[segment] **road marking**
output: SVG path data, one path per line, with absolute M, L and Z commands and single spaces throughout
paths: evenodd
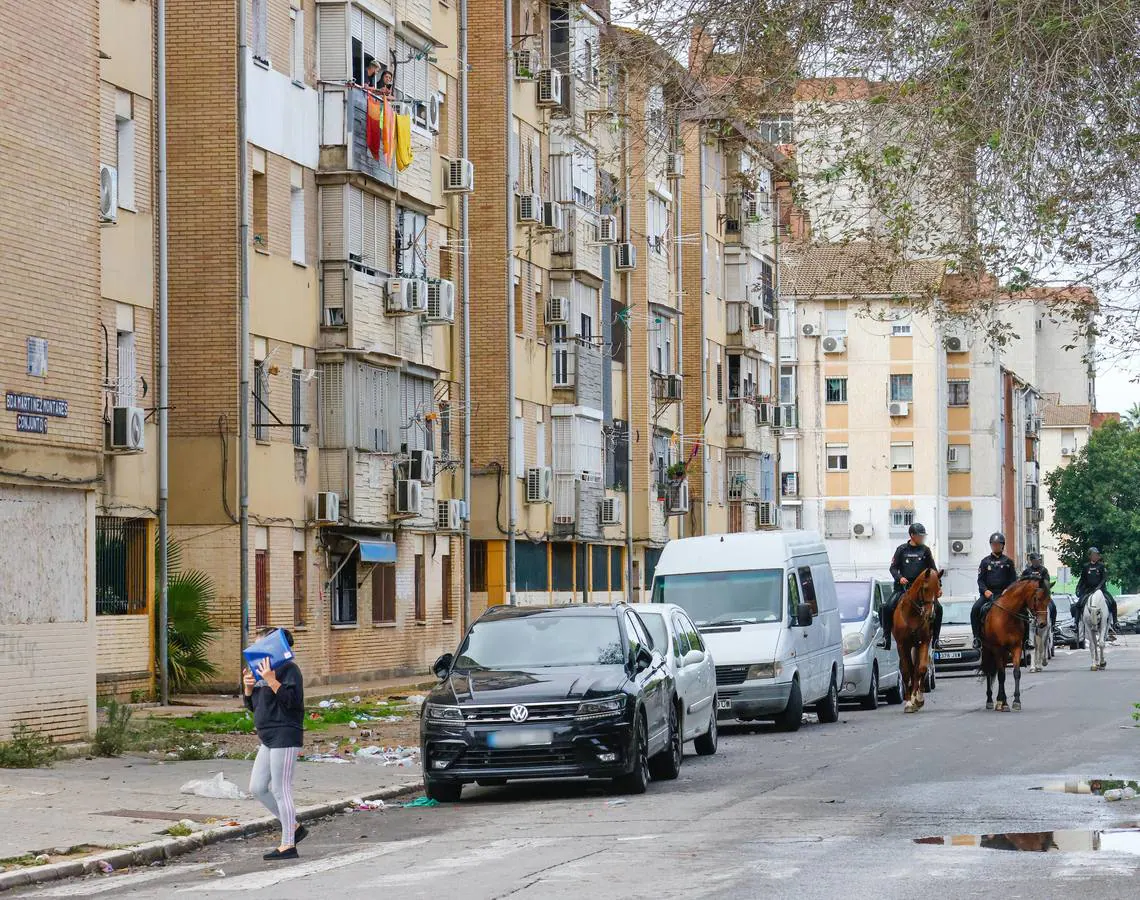
M 617 842 L 634 842 L 652 840 L 661 837 L 661 835 L 655 834 L 644 834 L 646 835 L 628 836 L 617 838 Z
M 211 882 L 180 889 L 180 893 L 205 891 L 214 892 L 254 891 L 272 887 L 283 882 L 314 875 L 364 862 L 421 845 L 427 842 L 427 838 L 378 844 L 362 850 L 316 860 L 268 872 L 257 872 L 244 875 L 219 879 Z
M 102 879 L 88 878 L 67 885 L 40 892 L 36 896 L 47 897 L 89 896 L 112 891 L 129 889 L 137 885 L 157 880 L 173 878 L 181 875 L 196 874 L 204 870 L 205 866 L 185 866 L 160 867 L 119 875 L 106 876 Z
M 396 885 L 404 885 L 428 881 L 441 876 L 449 875 L 456 870 L 469 870 L 486 863 L 494 862 L 530 848 L 553 846 L 559 843 L 553 839 L 507 840 L 503 839 L 462 855 L 420 863 L 415 870 L 368 877 L 368 885 L 372 887 Z

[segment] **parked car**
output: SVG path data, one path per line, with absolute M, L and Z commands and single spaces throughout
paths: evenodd
M 941 636 L 942 650 L 933 652 L 932 656 L 938 671 L 973 670 L 980 666 L 981 652 L 973 648 L 973 638 L 970 622 L 970 614 L 973 604 L 973 600 L 943 600 L 943 608 L 944 612 Z
M 693 741 L 698 755 L 715 755 L 718 740 L 716 703 L 717 695 L 716 672 L 712 654 L 708 651 L 698 630 L 684 610 L 672 604 L 638 604 L 633 606 L 649 632 L 655 647 L 661 653 L 674 680 L 676 693 L 681 705 L 680 728 L 684 742 Z
M 836 591 L 842 625 L 844 660 L 844 680 L 840 699 L 856 699 L 864 709 L 874 710 L 878 707 L 880 694 L 884 694 L 889 704 L 902 704 L 904 697 L 897 648 L 893 645 L 889 651 L 879 646 L 883 636 L 880 614 L 883 605 L 890 597 L 891 585 L 871 579 L 836 581 Z
M 672 675 L 640 618 L 626 603 L 607 606 L 493 607 L 472 624 L 455 654 L 443 654 L 432 668 L 441 681 L 426 698 L 421 711 L 421 755 L 426 795 L 441 802 L 460 800 L 463 784 L 500 785 L 511 779 L 574 777 L 610 778 L 623 793 L 643 793 L 651 778 L 676 778 L 682 759 L 680 716 Z
M 1076 597 L 1071 594 L 1058 594 L 1052 596 L 1057 611 L 1054 626 L 1054 644 L 1067 646 L 1071 649 L 1080 649 L 1084 647 L 1084 642 L 1081 638 L 1079 625 L 1073 617 L 1072 608 L 1076 601 Z
M 672 540 L 665 547 L 655 569 L 653 603 L 674 603 L 688 612 L 716 661 L 719 718 L 747 721 L 770 718 L 787 731 L 799 729 L 804 709 L 813 707 L 821 722 L 837 722 L 839 690 L 844 680 L 842 633 L 833 577 L 825 545 L 819 535 L 804 530 L 716 535 Z

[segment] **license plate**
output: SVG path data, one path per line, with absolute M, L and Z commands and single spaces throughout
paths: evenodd
M 717 709 L 721 711 L 730 711 L 732 708 L 732 701 L 729 699 L 718 699 L 717 705 Z
M 944 651 L 935 653 L 934 657 L 936 661 L 941 660 L 957 660 L 963 658 L 963 653 L 959 651 Z
M 489 733 L 487 740 L 488 746 L 498 749 L 526 746 L 532 746 L 551 745 L 553 738 L 553 731 L 548 729 L 512 729 Z

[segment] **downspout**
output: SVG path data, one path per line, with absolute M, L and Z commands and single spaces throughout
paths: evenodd
M 157 436 L 158 450 L 158 561 L 159 608 L 158 612 L 160 700 L 164 706 L 169 704 L 168 650 L 168 605 L 169 601 L 168 516 L 169 494 L 168 445 L 168 410 L 169 406 L 168 363 L 169 346 L 168 339 L 168 220 L 166 158 L 167 154 L 166 125 L 166 0 L 156 0 L 156 127 L 157 131 L 156 166 L 156 186 L 158 214 L 158 360 Z
M 685 313 L 684 304 L 682 253 L 682 213 L 681 200 L 682 192 L 681 181 L 677 179 L 671 187 L 673 194 L 673 218 L 675 249 L 675 273 L 676 307 L 681 313 L 677 318 L 677 352 L 678 374 L 681 378 L 682 389 L 680 396 L 685 397 L 684 384 L 684 341 L 683 337 Z M 674 121 L 674 151 L 680 145 L 680 116 L 676 115 Z M 682 436 L 685 432 L 685 404 L 682 398 L 678 414 Z M 681 537 L 685 536 L 685 516 L 681 516 L 679 523 Z M 702 523 L 701 533 L 707 533 L 707 524 Z M 685 452 L 683 439 L 681 445 L 683 455 Z
M 249 642 L 249 459 L 250 354 L 249 241 L 250 224 L 246 109 L 247 95 L 247 73 L 246 69 L 248 13 L 246 0 L 238 0 L 237 136 L 239 153 L 239 184 L 240 226 L 239 230 L 240 288 L 239 337 L 240 377 L 239 394 L 239 523 L 240 545 L 240 647 L 245 648 Z
M 627 414 L 627 476 L 625 488 L 626 498 L 626 583 L 631 601 L 641 599 L 635 596 L 635 591 L 640 590 L 640 585 L 633 585 L 634 529 L 633 479 L 634 475 L 633 460 L 633 388 L 632 366 L 633 362 L 632 295 L 632 275 L 626 272 L 623 277 L 623 297 L 626 311 L 625 360 L 625 399 Z M 631 201 L 630 164 L 630 136 L 628 127 L 622 127 L 623 157 L 622 162 L 624 173 L 623 237 L 627 243 L 630 239 L 630 205 Z M 628 108 L 628 72 L 624 102 Z M 616 278 L 616 269 L 610 269 Z M 649 493 L 646 502 L 652 502 Z M 609 249 L 610 254 L 615 254 L 615 250 Z
M 709 415 L 709 399 L 706 391 L 709 361 L 707 354 L 707 330 L 704 304 L 708 278 L 708 264 L 705 243 L 705 200 L 706 168 L 704 134 L 704 124 L 699 122 L 697 131 L 699 154 L 699 204 L 698 209 L 700 221 L 699 236 L 699 244 L 701 265 L 700 272 L 700 295 L 698 304 L 700 323 L 701 384 L 700 388 L 701 406 L 701 422 L 706 423 Z M 708 496 L 710 488 L 708 443 L 702 439 L 701 446 L 702 474 L 702 531 L 707 531 L 709 500 Z
M 785 530 L 781 519 L 783 494 L 782 489 L 782 461 L 779 438 L 775 434 L 770 421 L 776 416 L 774 410 L 778 406 L 781 363 L 780 342 L 780 315 L 781 311 L 780 280 L 780 205 L 773 178 L 769 177 L 769 184 L 771 191 L 770 207 L 773 214 L 773 322 L 775 338 L 775 350 L 773 354 L 775 398 L 777 403 L 772 406 L 769 428 L 773 438 L 775 463 L 774 468 L 773 502 L 776 510 L 779 530 Z
M 462 351 L 463 383 L 463 495 L 466 507 L 463 536 L 463 624 L 465 629 L 470 623 L 471 615 L 470 573 L 471 569 L 471 468 L 472 464 L 471 441 L 470 317 L 469 222 L 469 196 L 464 192 L 460 198 L 460 234 L 461 260 L 460 279 L 463 302 Z M 468 66 L 467 61 L 468 15 L 467 0 L 459 0 L 458 7 L 459 20 L 458 37 L 459 112 L 459 156 L 468 159 Z
M 508 526 L 506 563 L 510 605 L 516 605 L 516 561 L 517 499 L 516 495 L 517 481 L 515 440 L 515 333 L 516 329 L 513 286 L 514 268 L 514 189 L 510 176 L 512 161 L 508 159 L 505 198 L 506 229 L 505 238 L 506 272 L 505 291 L 507 311 L 507 375 L 508 481 L 507 485 L 508 505 Z M 505 112 L 505 133 L 507 153 L 512 153 L 513 117 L 513 19 L 512 0 L 504 0 L 505 58 L 504 62 L 505 86 L 504 94 Z

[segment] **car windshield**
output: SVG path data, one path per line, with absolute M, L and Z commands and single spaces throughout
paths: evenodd
M 658 613 L 639 610 L 638 613 L 653 641 L 654 649 L 667 656 L 668 638 L 664 616 Z
M 835 583 L 841 619 L 843 623 L 854 622 L 863 622 L 867 618 L 872 594 L 870 583 L 861 581 L 839 581 Z
M 772 622 L 781 621 L 783 572 L 780 568 L 748 571 L 678 574 L 658 576 L 655 581 L 653 601 L 659 603 L 673 603 L 683 608 L 698 627 Z
M 972 602 L 949 602 L 943 604 L 943 625 L 969 625 Z
M 595 665 L 622 665 L 625 661 L 617 618 L 613 615 L 561 615 L 548 613 L 506 618 L 495 618 L 475 623 L 458 651 L 454 668 L 461 670 L 507 670 Z

